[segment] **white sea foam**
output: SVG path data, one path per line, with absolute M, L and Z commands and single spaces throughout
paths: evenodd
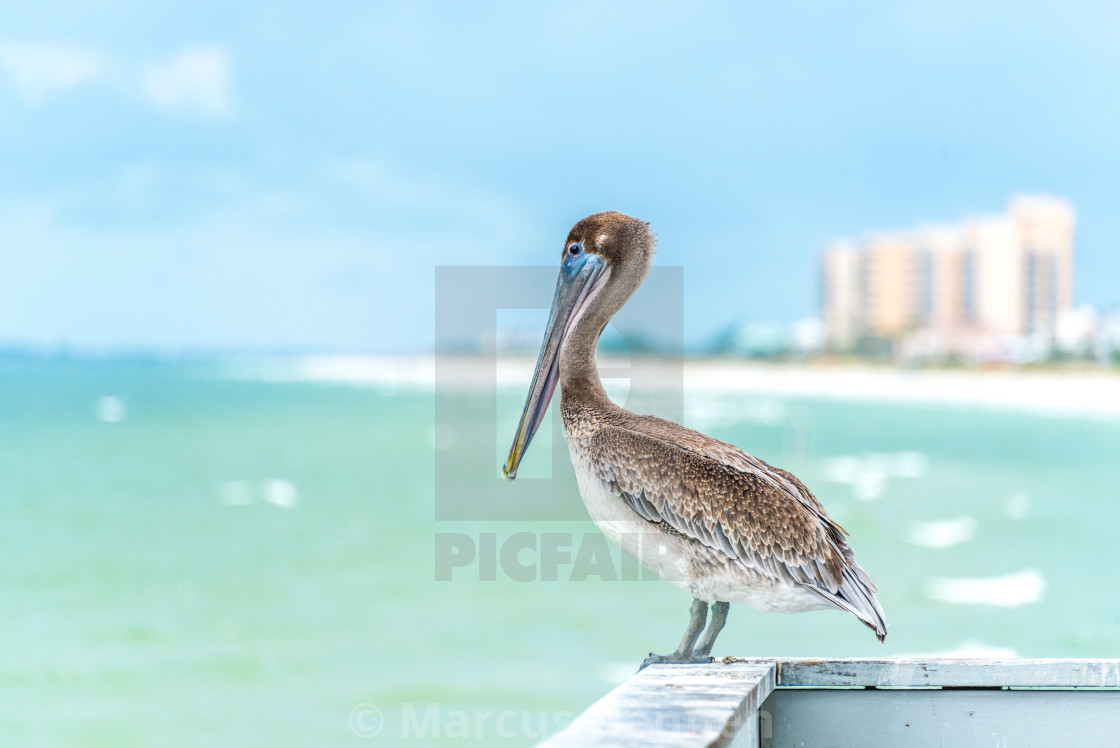
M 262 499 L 266 502 L 284 508 L 293 508 L 298 500 L 298 490 L 294 484 L 286 480 L 275 478 L 263 481 L 261 487 Z
M 749 423 L 767 426 L 776 426 L 789 419 L 788 408 L 784 402 L 771 398 L 748 398 L 730 395 L 699 393 L 688 393 L 686 397 L 685 414 L 685 423 L 692 428 L 700 429 L 722 427 L 740 423 Z
M 884 495 L 887 485 L 887 474 L 875 465 L 861 471 L 852 485 L 853 495 L 861 501 L 872 501 L 880 498 Z
M 834 482 L 852 484 L 856 482 L 863 468 L 863 462 L 859 457 L 843 456 L 826 459 L 823 464 L 824 480 Z
M 241 506 L 250 504 L 254 502 L 252 485 L 249 481 L 239 480 L 222 481 L 218 486 L 220 495 L 222 502 L 228 506 Z
M 231 480 L 221 482 L 218 487 L 220 496 L 223 503 L 228 506 L 244 506 L 252 504 L 259 500 L 283 508 L 293 508 L 298 501 L 299 496 L 297 487 L 289 481 L 277 478 L 262 481 L 255 489 L 252 481 L 242 480 Z
M 841 483 L 851 485 L 853 494 L 858 500 L 869 501 L 880 498 L 886 493 L 890 478 L 918 478 L 925 474 L 928 467 L 928 458 L 921 452 L 906 451 L 897 453 L 871 454 L 860 457 L 843 455 L 826 459 L 823 464 L 824 480 Z
M 948 548 L 972 539 L 976 533 L 977 524 L 974 518 L 968 515 L 946 520 L 913 523 L 908 533 L 908 541 L 914 545 L 930 548 Z
M 923 453 L 915 451 L 907 451 L 889 455 L 890 461 L 887 470 L 891 476 L 905 478 L 922 478 L 928 470 L 928 457 Z
M 102 396 L 97 403 L 97 414 L 99 419 L 107 423 L 115 423 L 121 421 L 125 416 L 126 411 L 125 406 L 122 400 L 115 396 Z
M 1029 512 L 1030 506 L 1030 497 L 1024 493 L 1018 493 L 1009 497 L 1005 505 L 1005 513 L 1008 518 L 1016 520 L 1020 520 L 1026 517 Z
M 975 578 L 935 578 L 929 584 L 927 594 L 931 599 L 953 604 L 963 604 L 986 605 L 1011 608 L 1038 602 L 1042 597 L 1047 583 L 1035 569 L 1028 569 L 1018 573 L 997 577 Z

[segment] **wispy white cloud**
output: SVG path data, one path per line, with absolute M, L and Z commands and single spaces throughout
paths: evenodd
M 230 58 L 227 51 L 219 47 L 192 47 L 183 49 L 163 61 L 140 63 L 114 60 L 100 53 L 65 45 L 36 43 L 2 43 L 0 47 L 0 70 L 7 74 L 18 91 L 29 104 L 37 106 L 68 90 L 84 84 L 97 84 L 131 97 L 136 97 L 158 110 L 173 113 L 190 113 L 218 117 L 229 114 L 233 107 Z
M 0 45 L 0 64 L 6 71 L 21 94 L 33 105 L 39 105 L 52 96 L 105 75 L 107 68 L 104 58 L 98 54 L 67 46 L 50 44 L 7 43 Z
M 146 66 L 142 74 L 142 92 L 147 101 L 158 108 L 167 111 L 195 111 L 214 116 L 226 115 L 232 107 L 232 97 L 230 89 L 230 64 L 229 57 L 225 50 L 216 47 L 184 49 L 168 62 Z

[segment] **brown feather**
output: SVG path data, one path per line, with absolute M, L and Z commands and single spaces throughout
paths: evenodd
M 874 595 L 876 586 L 855 560 L 845 538 L 846 534 L 803 483 L 789 472 L 774 467 L 732 445 L 660 418 L 632 414 L 599 395 L 593 387 L 572 382 L 563 390 L 561 407 L 567 435 L 583 443 L 599 476 L 638 515 L 669 532 L 689 538 L 741 562 L 777 581 L 804 586 L 838 607 L 854 613 L 879 634 L 885 633 L 885 621 Z

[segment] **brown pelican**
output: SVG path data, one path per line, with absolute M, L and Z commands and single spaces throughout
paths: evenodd
M 679 647 L 672 655 L 652 655 L 642 664 L 707 662 L 732 602 L 778 613 L 837 608 L 852 613 L 883 641 L 888 625 L 876 596 L 876 585 L 855 560 L 842 528 L 832 520 L 814 496 L 796 477 L 730 445 L 663 419 L 632 414 L 609 400 L 601 384 L 595 362 L 596 345 L 607 323 L 642 283 L 652 260 L 656 240 L 646 223 L 614 211 L 589 216 L 574 225 L 564 244 L 560 271 L 547 329 L 523 411 L 503 475 L 513 481 L 520 462 L 541 421 L 559 382 L 562 418 L 581 495 L 592 519 L 607 536 L 647 567 L 693 595 L 689 623 Z M 700 639 L 711 604 L 712 617 Z

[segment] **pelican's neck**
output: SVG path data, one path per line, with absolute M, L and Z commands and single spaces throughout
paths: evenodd
M 600 319 L 599 315 L 587 314 L 578 319 L 564 341 L 560 352 L 559 371 L 562 398 L 566 400 L 575 399 L 606 404 L 611 404 L 602 385 L 598 372 L 595 357 L 598 340 L 609 319 Z
M 586 301 L 586 306 L 575 319 L 562 344 L 559 356 L 559 372 L 562 400 L 566 403 L 579 403 L 599 412 L 623 410 L 608 398 L 600 380 L 595 359 L 597 345 L 604 328 L 640 285 L 648 268 L 648 264 L 612 266 L 602 286 Z

